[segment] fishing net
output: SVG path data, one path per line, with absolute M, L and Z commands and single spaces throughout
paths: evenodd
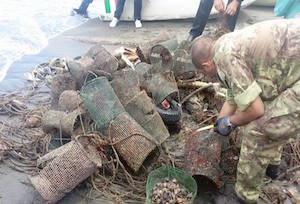
M 36 189 L 41 195 L 48 203 L 54 203 L 62 198 L 84 180 L 90 176 L 96 171 L 97 167 L 101 167 L 101 158 L 98 154 L 96 148 L 92 145 L 83 146 L 82 144 L 77 141 L 71 141 L 70 144 L 65 145 L 63 151 L 59 154 L 43 168 L 37 176 L 30 177 L 31 182 Z
M 192 193 L 192 197 L 191 204 L 195 198 L 197 194 L 197 184 L 196 182 L 191 175 L 184 171 L 178 168 L 170 166 L 166 165 L 168 166 L 163 166 L 154 170 L 150 172 L 147 179 L 146 190 L 146 204 L 151 204 L 150 197 L 151 192 L 154 186 L 158 183 L 163 182 L 167 178 L 171 180 L 175 178 L 178 182 L 180 186 L 185 188 L 188 192 L 188 193 Z
M 133 98 L 132 99 L 125 107 L 126 111 L 146 130 L 149 134 L 151 134 L 158 144 L 160 144 L 166 140 L 170 135 L 167 129 L 164 124 L 164 123 L 159 114 L 155 109 L 154 105 L 151 100 L 148 96 L 145 91 L 142 91 Z
M 125 111 L 121 103 L 115 93 L 113 89 L 108 81 L 106 77 L 100 77 L 95 79 L 94 79 L 89 82 L 82 87 L 81 92 L 81 98 L 87 111 L 88 111 L 91 118 L 96 124 L 99 131 L 103 133 L 108 129 L 109 123 L 119 115 Z
M 128 103 L 134 96 L 140 92 L 140 88 L 139 79 L 137 74 L 138 73 L 131 69 L 123 69 L 114 73 L 113 78 L 113 82 L 112 80 L 111 84 L 115 92 L 123 106 L 126 106 Z
M 137 172 L 143 163 L 150 153 L 154 150 L 156 146 L 156 142 L 154 138 L 139 125 L 129 114 L 125 112 L 119 115 L 110 123 L 109 134 L 114 145 L 119 154 L 134 171 Z

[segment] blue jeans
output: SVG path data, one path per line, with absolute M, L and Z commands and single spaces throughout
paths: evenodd
M 142 4 L 142 0 L 134 0 L 134 20 L 141 20 L 141 14 Z M 124 5 L 126 0 L 118 0 L 117 5 L 116 12 L 115 10 L 114 17 L 117 18 L 119 20 L 122 14 L 124 7 Z
M 87 12 L 87 8 L 90 6 L 88 5 L 94 1 L 92 0 L 83 0 L 81 3 L 80 7 L 77 9 L 75 9 L 78 14 L 86 14 Z
M 201 35 L 202 35 L 204 29 L 207 23 L 210 13 L 212 9 L 213 4 L 213 0 L 201 0 L 196 16 L 194 20 L 192 28 L 190 31 L 190 35 L 191 35 L 195 38 Z M 227 28 L 231 31 L 233 31 L 235 27 L 240 9 L 241 3 L 240 3 L 234 16 L 226 15 L 226 20 Z M 228 0 L 228 4 L 227 5 L 232 2 L 232 0 Z

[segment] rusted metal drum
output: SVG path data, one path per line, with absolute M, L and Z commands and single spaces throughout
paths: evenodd
M 210 134 L 196 133 L 197 134 L 188 136 L 185 142 L 185 168 L 191 175 L 196 176 L 204 176 L 208 178 L 215 183 L 217 187 L 221 187 L 222 183 L 220 181 L 220 170 L 219 165 L 221 158 L 221 141 L 219 136 L 214 133 Z

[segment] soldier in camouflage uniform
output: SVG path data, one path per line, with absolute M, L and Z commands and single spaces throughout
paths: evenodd
M 193 62 L 196 67 L 201 68 L 204 73 L 209 76 L 217 75 L 220 81 L 227 89 L 227 98 L 221 110 L 215 125 L 215 131 L 225 136 L 229 135 L 235 126 L 243 126 L 244 131 L 237 173 L 237 181 L 235 187 L 236 195 L 246 203 L 256 203 L 263 184 L 262 180 L 266 174 L 272 178 L 276 178 L 276 173 L 280 162 L 283 145 L 291 138 L 295 137 L 300 130 L 300 20 L 284 20 L 277 20 L 261 22 L 238 31 L 224 35 L 215 42 L 207 38 L 197 38 L 193 44 L 191 53 Z

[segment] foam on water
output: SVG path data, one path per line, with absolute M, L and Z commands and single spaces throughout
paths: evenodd
M 5 0 L 1 0 L 0 13 L 0 81 L 2 81 L 12 63 L 27 54 L 36 54 L 48 44 L 48 40 L 64 31 L 80 25 L 81 24 L 88 20 L 78 15 L 70 16 L 72 8 L 78 7 L 82 0 Z M 91 17 L 96 17 L 100 7 L 102 7 L 102 1 L 95 0 L 90 6 L 88 10 Z

